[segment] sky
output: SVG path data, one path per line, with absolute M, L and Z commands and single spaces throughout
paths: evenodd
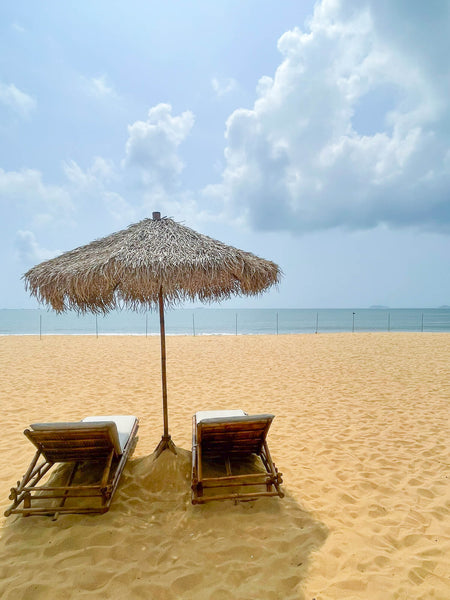
M 7 0 L 0 5 L 0 308 L 38 308 L 25 290 L 22 274 L 39 262 L 123 228 L 158 211 L 205 234 L 278 263 L 284 273 L 279 287 L 257 298 L 236 298 L 221 304 L 228 308 L 259 308 L 436 307 L 450 303 L 450 3 L 440 0 L 285 0 L 109 1 Z

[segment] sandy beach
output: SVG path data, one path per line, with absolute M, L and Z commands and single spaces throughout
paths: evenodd
M 34 452 L 22 431 L 32 422 L 78 420 L 94 414 L 134 414 L 140 418 L 139 442 L 125 469 L 110 511 L 103 516 L 62 515 L 55 521 L 47 517 L 0 517 L 0 597 L 4 600 L 96 599 L 299 600 L 450 599 L 450 521 L 449 450 L 450 334 L 443 333 L 345 333 L 309 335 L 169 337 L 166 342 L 170 433 L 179 451 L 177 457 L 165 451 L 156 462 L 151 455 L 162 434 L 162 422 L 159 337 L 127 336 L 26 336 L 0 337 L 0 396 L 2 415 L 0 494 L 1 515 L 8 506 L 9 490 L 23 474 Z M 250 413 L 276 414 L 268 439 L 274 461 L 283 474 L 285 498 L 269 498 L 236 505 L 230 501 L 192 507 L 190 500 L 191 418 L 196 410 L 241 408 Z

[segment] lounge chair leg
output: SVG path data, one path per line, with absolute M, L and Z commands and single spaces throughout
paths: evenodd
M 24 509 L 29 508 L 31 508 L 31 494 L 30 492 L 27 492 L 24 494 L 24 498 L 23 503 Z M 23 516 L 26 517 L 30 516 L 30 513 L 25 513 L 27 512 L 23 513 Z
M 163 435 L 161 440 L 156 448 L 154 452 L 155 456 L 155 459 L 158 458 L 161 453 L 166 449 L 167 449 L 176 455 L 177 455 L 176 447 L 172 440 L 170 435 L 165 436 Z
M 67 479 L 66 488 L 67 488 L 64 492 L 63 496 L 57 508 L 62 508 L 66 502 L 69 492 L 69 488 L 72 483 L 79 465 L 79 463 L 75 462 L 72 467 L 70 471 Z M 58 519 L 60 513 L 57 509 L 53 515 L 52 520 L 55 521 Z

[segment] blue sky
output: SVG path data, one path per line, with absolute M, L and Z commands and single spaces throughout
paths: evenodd
M 0 308 L 37 307 L 25 290 L 20 276 L 34 264 L 148 217 L 155 210 L 215 238 L 277 262 L 285 273 L 280 287 L 257 299 L 235 299 L 222 304 L 228 307 L 364 307 L 376 304 L 394 307 L 432 307 L 450 303 L 450 40 L 450 4 L 439 0 L 343 0 L 301 1 L 235 0 L 95 2 L 80 0 L 76 3 L 24 0 L 0 5 L 0 133 L 1 273 Z

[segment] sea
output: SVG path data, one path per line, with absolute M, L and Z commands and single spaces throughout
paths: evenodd
M 397 308 L 283 309 L 179 308 L 165 311 L 166 335 L 200 335 L 311 334 L 341 332 L 450 332 L 450 306 L 439 308 L 415 308 L 411 309 Z M 0 335 L 108 335 L 159 335 L 159 316 L 157 312 L 114 311 L 106 315 L 80 315 L 74 312 L 59 314 L 53 311 L 41 309 L 0 309 Z

